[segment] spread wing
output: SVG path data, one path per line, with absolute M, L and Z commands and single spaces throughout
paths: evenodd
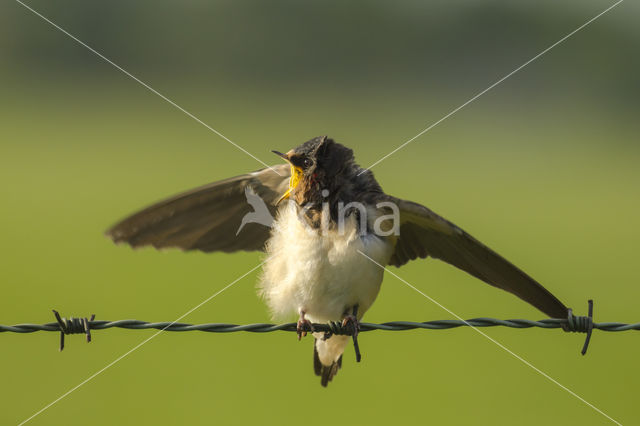
M 412 202 L 398 199 L 394 197 L 388 197 L 387 201 L 395 202 L 400 212 L 400 234 L 397 240 L 395 251 L 388 264 L 398 267 L 413 259 L 431 257 L 439 259 L 461 269 L 487 283 L 512 293 L 553 318 L 566 318 L 568 312 L 564 304 L 540 284 L 508 261 L 455 225 L 423 206 Z
M 179 248 L 185 250 L 218 251 L 231 252 L 241 250 L 250 251 L 262 249 L 269 235 L 270 228 L 257 223 L 247 223 L 238 235 L 235 235 L 245 214 L 253 211 L 245 196 L 245 189 L 248 185 L 265 203 L 271 214 L 275 216 L 275 203 L 288 188 L 290 169 L 287 164 L 272 167 L 281 175 L 268 168 L 209 184 L 177 195 L 146 208 L 121 221 L 108 230 L 106 234 L 116 243 L 125 242 L 133 247 L 150 246 L 157 248 Z

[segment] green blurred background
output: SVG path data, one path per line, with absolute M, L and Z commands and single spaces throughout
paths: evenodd
M 29 5 L 264 161 L 277 164 L 270 149 L 286 150 L 314 136 L 326 134 L 353 148 L 360 164 L 369 165 L 612 4 L 605 1 L 301 2 L 37 1 Z M 67 315 L 97 314 L 97 318 L 172 321 L 259 263 L 260 254 L 205 254 L 132 249 L 115 246 L 101 234 L 110 224 L 139 208 L 181 190 L 259 168 L 259 164 L 20 5 L 10 1 L 0 4 L 0 177 L 1 324 L 50 322 L 52 307 Z M 639 55 L 638 5 L 628 0 L 373 169 L 386 192 L 425 204 L 459 225 L 533 275 L 571 307 L 584 315 L 588 298 L 595 299 L 596 321 L 640 322 L 637 249 L 640 236 Z M 376 332 L 361 335 L 363 362 L 357 366 L 349 346 L 342 370 L 326 390 L 312 372 L 312 342 L 289 333 L 249 334 L 163 333 L 29 422 L 34 425 L 191 424 L 510 424 L 609 424 L 608 420 L 472 330 Z M 640 338 L 635 332 L 595 334 L 587 357 L 578 354 L 585 336 L 548 330 L 484 329 L 485 332 L 623 424 L 640 424 L 638 407 Z M 0 334 L 0 424 L 19 423 L 154 333 L 113 329 L 96 333 L 88 346 L 81 336 L 69 336 L 64 353 L 57 353 L 57 333 Z M 393 271 L 462 317 L 543 318 L 534 308 L 447 265 L 428 259 Z M 267 310 L 255 294 L 255 272 L 182 320 L 186 322 L 268 323 Z M 388 274 L 378 300 L 364 320 L 371 322 L 447 319 L 451 316 Z

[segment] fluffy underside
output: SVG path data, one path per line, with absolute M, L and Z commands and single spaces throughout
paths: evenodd
M 313 229 L 299 217 L 294 203 L 286 203 L 279 211 L 266 247 L 266 259 L 259 285 L 260 293 L 268 305 L 274 319 L 281 320 L 304 311 L 309 320 L 316 322 L 338 321 L 343 318 L 345 310 L 358 304 L 359 317 L 369 308 L 377 296 L 383 276 L 383 269 L 358 252 L 360 251 L 383 265 L 388 262 L 392 248 L 386 240 L 370 234 L 359 236 L 354 216 L 347 218 L 343 232 L 335 230 L 325 230 L 323 235 L 319 229 Z

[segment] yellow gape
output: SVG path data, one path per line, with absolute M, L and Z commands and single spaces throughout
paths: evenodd
M 281 201 L 290 197 L 291 192 L 300 182 L 302 178 L 303 172 L 301 168 L 294 165 L 290 163 L 291 171 L 291 176 L 289 182 L 289 188 L 280 198 L 276 203 L 277 206 Z

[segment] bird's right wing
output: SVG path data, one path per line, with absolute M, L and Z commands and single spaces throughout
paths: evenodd
M 177 195 L 146 208 L 121 221 L 108 230 L 106 234 L 116 243 L 125 242 L 133 247 L 152 246 L 156 248 L 179 248 L 185 250 L 199 250 L 204 252 L 221 251 L 225 252 L 262 250 L 270 232 L 269 227 L 256 223 L 246 223 L 239 235 L 235 235 L 245 214 L 253 211 L 247 200 L 245 192 L 247 185 L 264 201 L 271 214 L 275 215 L 276 209 L 275 202 L 287 191 L 290 172 L 290 166 L 283 164 L 268 168 L 212 183 Z
M 502 289 L 514 294 L 553 318 L 566 318 L 568 310 L 553 294 L 524 272 L 463 230 L 422 205 L 393 197 L 387 196 L 386 200 L 395 203 L 400 213 L 400 234 L 397 240 L 395 250 L 389 262 L 389 265 L 400 266 L 413 259 L 431 257 L 439 259 L 464 271 L 491 285 Z

